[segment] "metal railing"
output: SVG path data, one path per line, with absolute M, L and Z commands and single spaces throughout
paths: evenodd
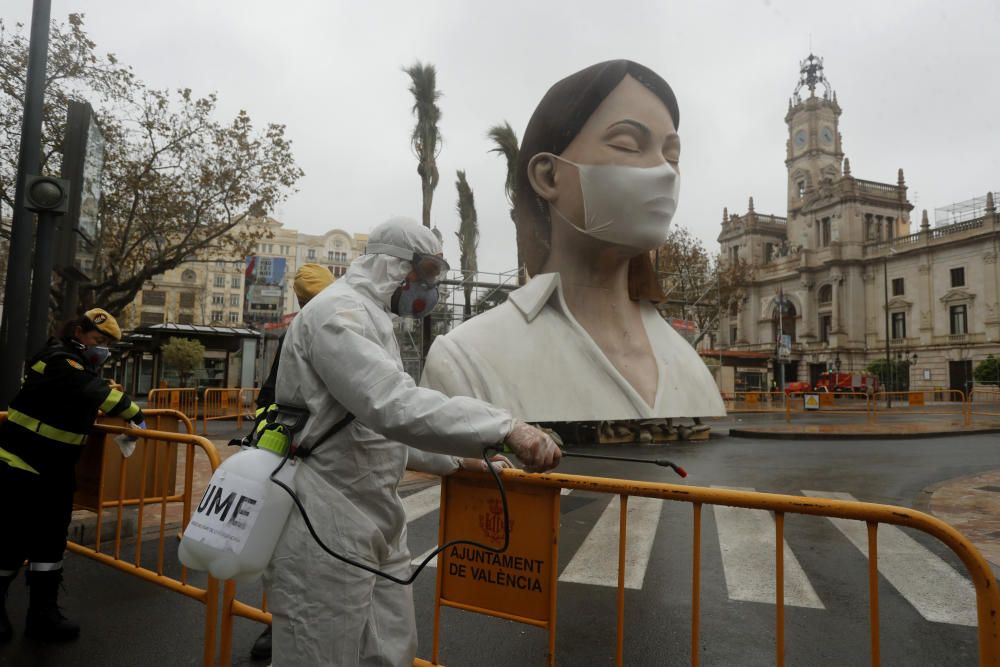
M 964 392 L 957 390 L 934 389 L 927 390 L 893 391 L 888 392 L 880 391 L 873 396 L 873 420 L 877 422 L 880 415 L 893 414 L 920 414 L 953 415 L 961 418 L 963 427 L 970 425 L 969 408 Z
M 729 393 L 723 393 L 722 396 L 727 412 L 751 413 L 768 412 L 780 412 L 786 410 L 787 395 L 784 391 L 741 391 Z
M 975 387 L 970 391 L 966 407 L 966 412 L 969 424 L 977 420 L 995 422 L 1000 418 L 1000 388 Z
M 859 414 L 864 414 L 867 421 L 873 421 L 873 407 L 871 397 L 867 392 L 791 392 L 786 402 L 785 419 L 786 423 L 790 423 L 794 414 L 854 415 Z M 817 396 L 818 410 L 814 411 L 807 409 L 805 403 L 807 395 Z
M 207 388 L 204 393 L 201 408 L 202 432 L 207 435 L 207 422 L 212 420 L 237 419 L 237 428 L 242 428 L 243 418 L 253 419 L 255 408 L 255 402 L 260 390 L 259 388 Z
M 147 407 L 157 409 L 169 409 L 178 411 L 192 418 L 196 418 L 198 414 L 198 398 L 197 389 L 191 388 L 165 388 L 150 390 L 147 399 Z
M 878 525 L 889 524 L 913 528 L 933 537 L 949 548 L 963 563 L 975 588 L 978 625 L 979 665 L 1000 665 L 1000 592 L 990 566 L 970 541 L 954 528 L 937 518 L 909 508 L 863 502 L 754 492 L 561 474 L 532 475 L 516 470 L 503 470 L 504 479 L 534 485 L 618 495 L 620 499 L 616 655 L 616 665 L 623 665 L 624 636 L 626 544 L 628 533 L 628 498 L 636 496 L 691 504 L 693 543 L 691 597 L 691 665 L 698 666 L 700 653 L 702 518 L 703 505 L 726 506 L 770 511 L 774 513 L 775 533 L 775 663 L 781 667 L 785 661 L 784 565 L 784 528 L 786 515 L 806 515 L 863 521 L 867 524 L 868 546 L 869 640 L 871 665 L 880 665 L 880 624 L 878 586 Z M 438 645 L 440 628 L 435 624 L 434 645 Z M 432 663 L 436 664 L 438 653 L 435 648 Z M 549 663 L 554 664 L 556 657 L 552 654 Z

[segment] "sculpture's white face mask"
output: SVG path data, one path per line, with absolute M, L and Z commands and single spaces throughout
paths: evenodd
M 676 209 L 679 193 L 679 173 L 668 163 L 649 168 L 617 165 L 594 165 L 578 164 L 554 155 L 556 159 L 576 167 L 578 171 L 584 206 L 584 224 L 580 228 L 553 207 L 560 216 L 576 230 L 594 238 L 643 251 L 649 251 L 663 244 L 667 237 L 670 223 Z

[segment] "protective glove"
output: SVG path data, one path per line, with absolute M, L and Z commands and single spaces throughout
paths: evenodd
M 138 438 L 124 434 L 120 434 L 114 439 L 124 457 L 126 458 L 130 457 L 135 450 Z
M 459 469 L 486 472 L 486 462 L 480 458 L 462 458 L 458 460 Z M 514 466 L 508 458 L 500 454 L 497 454 L 490 458 L 490 466 L 495 470 L 501 470 L 505 468 L 513 468 Z
M 135 450 L 138 437 L 128 434 L 120 434 L 114 439 L 124 457 L 129 458 Z M 144 430 L 148 428 L 144 419 L 136 423 L 129 424 L 134 428 Z
M 551 437 L 542 430 L 527 424 L 520 420 L 516 420 L 513 428 L 504 441 L 518 458 L 525 464 L 525 469 L 529 472 L 542 472 L 556 467 L 561 459 L 561 451 Z

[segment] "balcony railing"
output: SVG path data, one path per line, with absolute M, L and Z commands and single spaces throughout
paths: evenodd
M 986 338 L 985 333 L 967 333 L 963 334 L 951 334 L 935 336 L 932 337 L 932 343 L 942 345 L 959 345 L 986 342 Z
M 929 240 L 938 240 L 952 235 L 981 229 L 985 225 L 986 216 L 975 219 L 931 229 L 927 232 Z M 918 232 L 909 235 L 898 237 L 894 239 L 869 242 L 864 245 L 864 251 L 867 256 L 888 248 L 894 248 L 922 243 L 924 236 L 924 232 Z
M 899 186 L 860 179 L 853 179 L 861 191 L 873 194 L 887 195 L 896 196 L 899 191 Z
M 985 222 L 985 216 L 971 220 L 952 224 L 936 228 L 930 230 L 930 235 L 932 239 L 942 238 L 949 235 L 982 228 Z

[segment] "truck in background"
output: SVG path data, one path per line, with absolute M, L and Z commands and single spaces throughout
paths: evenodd
M 815 391 L 838 392 L 862 393 L 872 395 L 880 390 L 879 382 L 876 376 L 865 373 L 853 372 L 825 372 L 820 374 L 815 387 Z

